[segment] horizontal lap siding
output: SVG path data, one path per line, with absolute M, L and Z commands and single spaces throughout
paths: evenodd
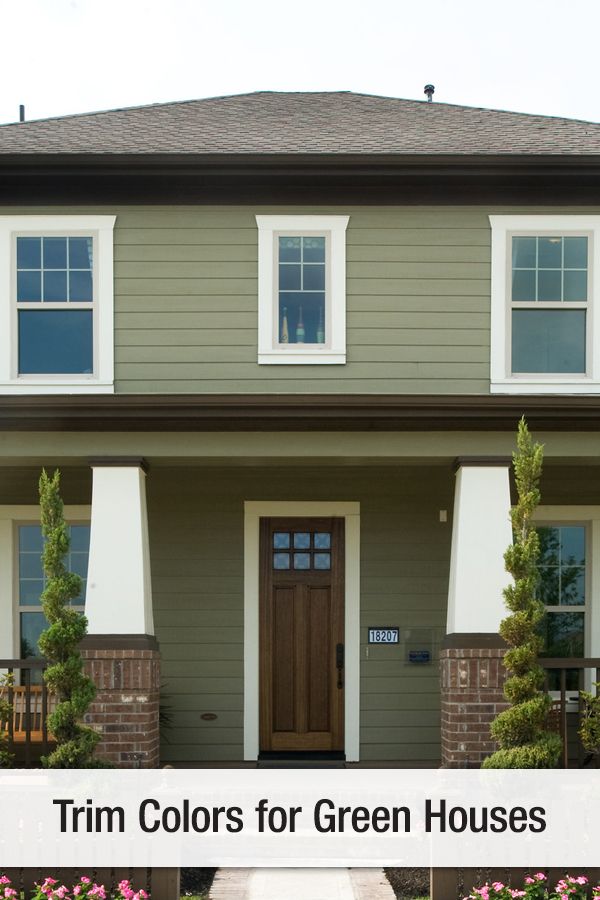
M 405 647 L 370 647 L 366 657 L 367 626 L 381 624 L 398 625 L 403 639 L 408 629 L 427 628 L 434 640 L 434 653 L 444 632 L 448 578 L 451 524 L 439 522 L 439 508 L 447 509 L 451 520 L 453 478 L 449 469 L 418 467 L 401 469 L 267 468 L 263 469 L 153 469 L 148 485 L 152 570 L 156 629 L 162 652 L 165 704 L 171 708 L 173 722 L 161 747 L 165 761 L 242 759 L 243 748 L 243 499 L 288 500 L 353 500 L 361 503 L 361 758 L 365 760 L 439 760 L 439 672 L 436 658 L 431 665 L 417 666 L 405 662 Z M 203 721 L 202 713 L 217 713 L 216 721 Z
M 117 390 L 121 392 L 309 392 L 488 393 L 489 384 L 490 233 L 486 209 L 342 208 L 281 209 L 196 207 L 117 209 L 115 260 L 115 342 Z M 343 366 L 257 366 L 257 245 L 256 212 L 344 213 L 350 216 L 347 238 L 347 365 Z

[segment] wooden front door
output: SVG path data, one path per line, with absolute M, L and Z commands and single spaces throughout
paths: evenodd
M 262 518 L 260 529 L 260 751 L 344 751 L 344 520 L 340 518 Z

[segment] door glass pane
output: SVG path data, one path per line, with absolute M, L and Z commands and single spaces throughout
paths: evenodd
M 274 569 L 279 570 L 288 570 L 290 567 L 290 553 L 285 553 L 279 552 L 273 554 L 273 565 Z
M 321 552 L 314 554 L 314 568 L 320 570 L 329 570 L 331 567 L 331 557 L 330 553 Z
M 294 569 L 299 570 L 305 570 L 310 569 L 310 553 L 294 553 Z
M 310 548 L 310 533 L 294 533 L 294 549 L 306 549 Z
M 316 532 L 314 535 L 314 545 L 315 549 L 330 549 L 331 545 L 331 537 L 330 533 Z
M 586 315 L 585 310 L 529 310 L 512 309 L 512 373 L 563 373 L 584 374 L 586 362 L 585 347 Z
M 275 532 L 273 536 L 273 545 L 274 549 L 286 549 L 290 547 L 290 534 L 286 532 Z

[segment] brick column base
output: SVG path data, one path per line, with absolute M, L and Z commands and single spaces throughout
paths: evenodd
M 442 766 L 446 768 L 478 768 L 484 759 L 498 748 L 490 735 L 490 724 L 497 714 L 508 706 L 502 692 L 507 673 L 502 661 L 506 649 L 498 635 L 449 635 L 440 653 L 441 681 L 441 728 Z
M 97 756 L 120 768 L 156 768 L 159 764 L 159 722 L 160 658 L 155 638 L 142 635 L 88 635 L 82 643 L 81 650 L 86 672 L 96 682 L 97 694 L 84 720 L 99 732 L 102 738 L 96 749 Z

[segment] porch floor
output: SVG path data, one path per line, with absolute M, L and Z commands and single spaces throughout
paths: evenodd
M 384 760 L 382 761 L 371 761 L 347 762 L 342 765 L 347 769 L 376 769 L 380 768 L 399 769 L 439 769 L 442 762 L 429 760 L 423 761 L 416 760 L 408 761 L 398 761 Z M 219 761 L 190 761 L 162 762 L 160 766 L 178 769 L 182 768 L 197 769 L 257 769 L 259 764 L 255 761 Z M 313 767 L 318 768 L 318 764 Z

